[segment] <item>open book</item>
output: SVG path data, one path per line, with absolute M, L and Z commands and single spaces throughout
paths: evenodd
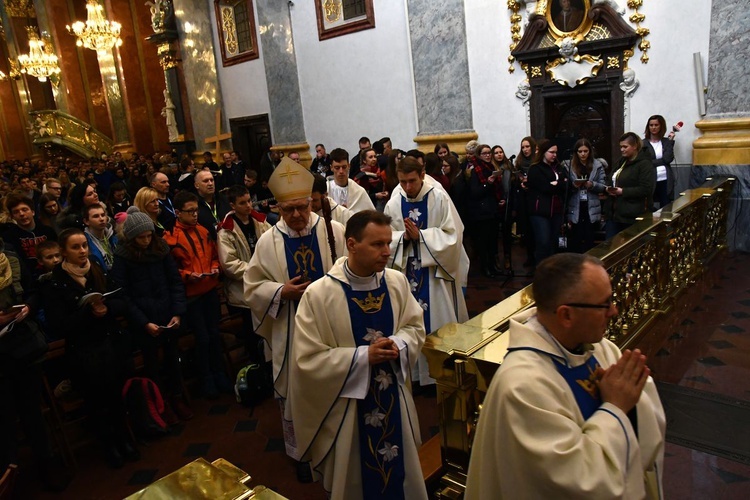
M 87 304 L 96 300 L 100 300 L 104 298 L 121 290 L 121 287 L 114 290 L 103 294 L 98 292 L 94 292 L 87 294 L 80 298 L 78 302 L 78 306 L 81 307 Z

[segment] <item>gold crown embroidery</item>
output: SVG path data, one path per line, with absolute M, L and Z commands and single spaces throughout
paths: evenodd
M 576 380 L 577 384 L 594 399 L 599 399 L 599 389 L 597 381 L 597 377 L 596 372 L 587 366 L 589 371 L 589 375 L 588 379 L 582 379 Z M 597 364 L 596 369 L 600 366 Z
M 377 298 L 373 296 L 372 292 L 368 292 L 367 297 L 363 300 L 359 300 L 356 298 L 352 298 L 352 299 L 364 313 L 369 314 L 378 312 L 381 310 L 384 300 L 385 296 L 385 292 L 378 297 Z

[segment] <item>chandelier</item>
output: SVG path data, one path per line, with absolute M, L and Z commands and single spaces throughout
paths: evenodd
M 88 0 L 86 7 L 87 9 L 87 20 L 85 23 L 81 21 L 77 21 L 71 26 L 65 26 L 69 33 L 77 37 L 76 45 L 94 50 L 98 52 L 105 52 L 112 49 L 115 45 L 118 47 L 122 45 L 122 41 L 119 37 L 121 29 L 120 23 L 107 20 L 103 12 L 103 6 L 95 0 Z
M 26 26 L 29 42 L 29 53 L 18 55 L 18 61 L 21 67 L 21 73 L 35 77 L 41 82 L 46 82 L 47 77 L 59 74 L 61 70 L 58 65 L 58 58 L 47 44 L 38 36 L 34 27 Z

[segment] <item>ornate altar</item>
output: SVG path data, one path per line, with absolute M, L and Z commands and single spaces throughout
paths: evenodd
M 700 188 L 689 190 L 676 200 L 659 211 L 644 217 L 624 232 L 592 249 L 589 253 L 601 259 L 611 276 L 614 302 L 620 312 L 608 324 L 607 337 L 622 348 L 634 345 L 649 335 L 649 327 L 658 316 L 670 312 L 679 297 L 704 270 L 711 259 L 726 246 L 726 232 L 731 192 L 735 183 L 735 178 L 708 178 Z M 427 357 L 430 374 L 437 382 L 437 396 L 443 466 L 439 497 L 453 499 L 463 497 L 474 433 L 481 409 L 481 403 L 492 378 L 507 352 L 508 340 L 507 332 L 510 317 L 533 306 L 533 289 L 529 286 L 463 324 L 449 324 L 427 337 L 423 352 Z
M 188 499 L 257 500 L 286 500 L 284 497 L 263 486 L 249 487 L 247 483 L 251 482 L 251 477 L 245 472 L 224 459 L 218 459 L 212 462 L 199 458 L 162 478 L 143 489 L 127 497 L 126 500 L 166 500 L 176 498 Z

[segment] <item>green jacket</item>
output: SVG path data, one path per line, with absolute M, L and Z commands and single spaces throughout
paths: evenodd
M 608 214 L 615 222 L 633 224 L 637 217 L 653 211 L 653 195 L 656 184 L 656 172 L 647 153 L 641 150 L 635 159 L 626 161 L 622 157 L 613 165 L 607 176 L 607 186 L 613 186 L 612 177 L 625 161 L 625 165 L 617 178 L 616 186 L 623 189 L 622 195 L 615 197 L 610 196 L 608 202 L 609 207 Z

